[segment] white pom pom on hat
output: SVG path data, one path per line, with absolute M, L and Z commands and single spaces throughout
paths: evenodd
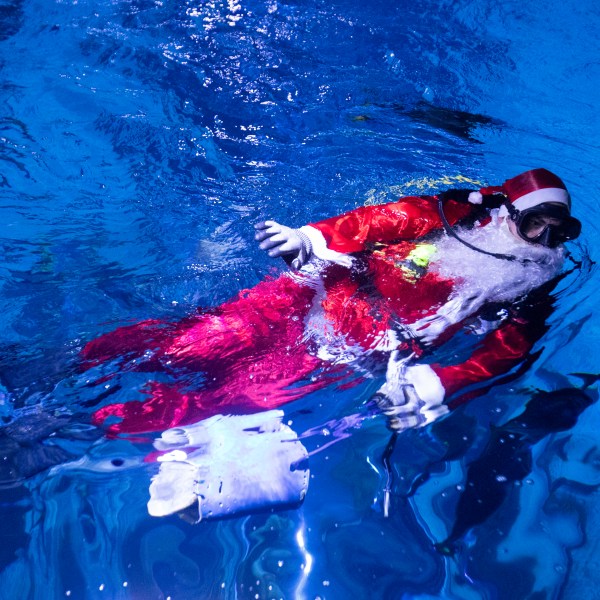
M 482 204 L 483 200 L 483 194 L 479 191 L 473 191 L 475 192 L 471 192 L 468 196 L 468 199 L 469 203 L 474 204 L 478 204 L 476 205 Z

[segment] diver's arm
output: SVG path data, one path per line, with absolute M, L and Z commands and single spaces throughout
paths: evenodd
M 314 255 L 320 258 L 337 262 L 345 255 L 365 250 L 371 243 L 386 243 L 403 240 L 418 240 L 433 230 L 442 228 L 435 197 L 405 197 L 396 202 L 382 205 L 361 207 L 338 216 L 305 226 L 300 229 L 311 241 Z M 449 200 L 445 204 L 445 214 L 452 225 L 470 214 L 474 206 Z
M 553 310 L 551 292 L 557 283 L 556 279 L 533 291 L 519 306 L 512 309 L 509 318 L 485 337 L 481 344 L 466 361 L 458 365 L 444 366 L 434 364 L 430 366 L 436 374 L 445 390 L 446 398 L 459 392 L 468 386 L 484 382 L 507 373 L 526 359 L 534 345 L 544 334 L 548 328 L 546 323 Z M 448 403 L 452 409 L 469 399 L 466 395 L 461 395 Z
M 500 326 L 488 333 L 480 345 L 466 361 L 458 365 L 444 366 L 432 364 L 432 368 L 444 387 L 446 398 L 459 392 L 470 385 L 481 383 L 507 373 L 526 359 L 534 345 L 548 330 L 547 322 L 554 309 L 553 291 L 559 282 L 565 277 L 566 272 L 533 290 L 525 297 L 511 307 L 508 312 L 508 318 L 502 322 Z M 462 394 L 447 402 L 451 409 L 461 404 L 477 393 Z
M 375 206 L 361 207 L 338 216 L 333 217 L 295 229 L 284 226 L 272 221 L 266 221 L 256 225 L 257 232 L 255 238 L 260 244 L 260 248 L 268 251 L 271 257 L 283 256 L 296 268 L 303 266 L 311 256 L 350 267 L 352 263 L 349 254 L 366 250 L 371 243 L 386 243 L 395 241 L 420 239 L 431 231 L 442 227 L 437 208 L 437 200 L 432 197 L 406 197 L 397 202 Z M 474 210 L 472 205 L 459 201 L 447 199 L 444 210 L 449 223 L 453 224 L 467 216 Z
M 537 339 L 525 322 L 508 322 L 487 336 L 480 347 L 465 361 L 459 365 L 443 366 L 436 364 L 417 364 L 406 366 L 402 360 L 395 362 L 393 353 L 387 366 L 386 381 L 373 398 L 380 409 L 387 418 L 389 428 L 397 431 L 425 425 L 437 419 L 471 398 L 472 395 L 461 395 L 454 399 L 448 398 L 470 385 L 481 383 L 507 372 L 523 360 Z
M 468 359 L 461 364 L 448 366 L 430 365 L 433 371 L 439 379 L 445 391 L 446 397 L 454 394 L 467 386 L 483 382 L 506 373 L 522 361 L 535 343 L 537 336 L 533 336 L 527 324 L 508 321 L 496 330 L 490 333 Z

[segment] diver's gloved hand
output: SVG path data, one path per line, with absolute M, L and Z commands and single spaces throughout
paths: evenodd
M 165 453 L 158 457 L 159 471 L 152 479 L 148 511 L 151 516 L 163 516 L 194 507 L 196 521 L 207 518 L 216 518 L 261 509 L 298 504 L 303 500 L 308 486 L 309 476 L 307 451 L 292 430 L 282 423 L 283 411 L 273 410 L 253 415 L 231 416 L 218 415 L 195 424 L 167 430 L 153 443 L 156 449 Z
M 299 230 L 288 227 L 271 220 L 268 220 L 254 225 L 257 232 L 254 239 L 259 242 L 259 248 L 266 251 L 271 258 L 283 257 L 290 266 L 295 269 L 299 269 L 307 263 L 312 253 L 312 246 L 310 240 L 304 233 Z
M 393 351 L 390 356 L 386 373 L 386 381 L 376 393 L 373 398 L 379 408 L 388 419 L 388 427 L 394 431 L 400 431 L 411 428 L 423 426 L 434 421 L 449 412 L 448 407 L 443 404 L 445 392 L 438 376 L 429 365 L 407 365 L 408 359 L 399 355 L 398 351 Z

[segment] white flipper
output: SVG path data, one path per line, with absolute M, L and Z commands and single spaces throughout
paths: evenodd
M 273 410 L 263 413 L 244 416 L 216 416 L 199 423 L 166 431 L 154 444 L 158 450 L 172 450 L 159 458 L 160 464 L 159 471 L 153 478 L 150 488 L 149 515 L 162 517 L 198 504 L 198 519 L 214 518 L 271 507 L 296 504 L 302 502 L 308 486 L 309 476 L 306 450 L 292 430 L 282 423 L 283 411 Z

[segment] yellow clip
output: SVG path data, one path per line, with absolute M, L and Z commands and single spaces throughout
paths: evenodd
M 427 267 L 432 257 L 437 251 L 435 245 L 431 244 L 419 244 L 408 254 L 407 259 L 413 262 L 416 266 L 420 267 L 425 268 Z

